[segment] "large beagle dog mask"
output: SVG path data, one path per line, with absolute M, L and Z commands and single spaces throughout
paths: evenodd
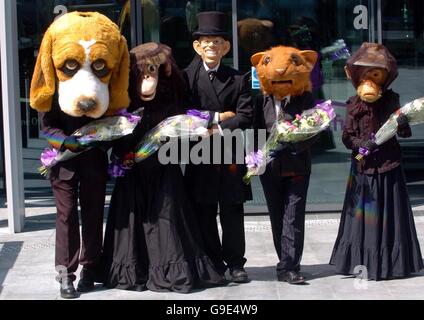
M 30 106 L 40 112 L 47 112 L 51 109 L 53 94 L 58 90 L 59 105 L 62 111 L 71 116 L 76 117 L 86 116 L 93 118 L 98 118 L 105 114 L 113 114 L 129 105 L 128 89 L 129 69 L 129 55 L 126 40 L 120 33 L 119 29 L 113 22 L 103 15 L 95 12 L 73 12 L 64 15 L 51 24 L 46 32 L 42 41 L 31 84 L 30 95 Z

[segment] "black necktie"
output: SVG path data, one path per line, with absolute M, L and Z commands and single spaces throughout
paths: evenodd
M 216 71 L 209 71 L 208 74 L 210 81 L 213 81 L 216 75 Z
M 283 110 L 288 103 L 288 99 L 286 98 L 285 98 L 282 100 L 281 101 L 280 109 Z

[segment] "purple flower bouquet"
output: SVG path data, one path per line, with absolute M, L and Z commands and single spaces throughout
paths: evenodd
M 210 116 L 208 111 L 200 111 L 195 109 L 191 109 L 185 114 L 169 117 L 161 122 L 147 133 L 137 145 L 134 152 L 131 160 L 136 163 L 140 162 L 146 159 L 156 152 L 163 144 L 166 138 L 177 138 L 186 139 L 195 136 L 205 136 L 209 130 L 207 128 Z M 125 162 L 118 159 L 112 162 L 109 168 L 109 172 L 115 177 L 123 176 L 129 167 L 123 164 Z
M 265 166 L 273 160 L 272 151 L 278 149 L 280 142 L 289 142 L 293 143 L 307 140 L 329 127 L 330 123 L 335 117 L 335 113 L 330 99 L 322 103 L 318 104 L 313 108 L 306 110 L 300 115 L 296 115 L 296 118 L 290 122 L 281 118 L 275 123 L 265 144 L 261 149 L 246 156 L 245 160 L 247 168 L 247 172 L 243 179 L 245 183 L 249 184 L 253 176 L 257 175 L 263 170 Z
M 142 117 L 142 108 L 133 113 L 122 111 L 116 115 L 107 117 L 93 121 L 75 131 L 72 135 L 76 137 L 79 142 L 83 145 L 91 146 L 90 143 L 104 141 L 112 141 L 120 138 L 126 135 L 131 134 L 134 129 Z M 82 152 L 75 153 L 68 150 L 60 151 L 54 148 L 46 148 L 42 153 L 40 159 L 42 165 L 39 169 L 39 171 L 44 177 L 48 178 L 50 173 L 51 168 L 59 162 L 65 161 L 73 158 Z

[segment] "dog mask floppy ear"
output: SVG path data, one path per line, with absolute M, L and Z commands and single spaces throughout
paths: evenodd
M 36 63 L 31 83 L 30 94 L 30 106 L 34 109 L 40 112 L 46 112 L 50 111 L 52 103 L 52 99 L 55 92 L 55 71 L 52 58 L 52 40 L 49 29 L 48 29 L 45 34 L 42 41 Z
M 116 113 L 118 110 L 127 108 L 130 102 L 128 93 L 129 77 L 129 70 L 130 66 L 129 59 L 129 54 L 126 39 L 121 35 L 120 46 L 120 60 L 117 66 L 115 67 L 110 80 L 109 86 L 110 102 L 109 107 L 107 113 L 108 115 Z

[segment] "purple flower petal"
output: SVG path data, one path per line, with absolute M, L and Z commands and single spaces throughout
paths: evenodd
M 40 160 L 43 166 L 47 168 L 54 166 L 57 163 L 56 158 L 57 154 L 58 156 L 58 152 L 56 149 L 52 148 L 45 148 L 40 157 Z
M 253 152 L 246 156 L 245 158 L 246 166 L 249 168 L 255 168 L 260 166 L 263 162 L 264 157 L 263 156 L 263 152 L 260 150 L 256 151 L 258 152 Z
M 120 116 L 124 116 L 127 117 L 128 121 L 132 123 L 136 123 L 140 121 L 141 120 L 141 116 L 135 115 L 131 113 L 127 112 L 127 110 L 126 109 L 122 109 L 124 110 L 120 110 L 117 114 Z
M 327 113 L 330 118 L 336 117 L 334 109 L 331 103 L 331 100 L 328 100 L 316 105 L 316 108 L 318 108 Z
M 359 149 L 359 153 L 364 156 L 370 155 L 368 154 L 370 153 L 368 149 L 363 147 L 360 147 Z
M 207 112 L 203 111 L 203 112 L 196 109 L 191 109 L 186 112 L 187 115 L 195 116 L 205 120 L 209 120 L 210 118 L 209 112 Z
M 124 176 L 126 171 L 127 171 L 132 168 L 127 166 L 126 166 L 119 160 L 114 160 L 109 164 L 108 169 L 108 171 L 109 175 L 116 178 L 117 177 L 122 177 Z

